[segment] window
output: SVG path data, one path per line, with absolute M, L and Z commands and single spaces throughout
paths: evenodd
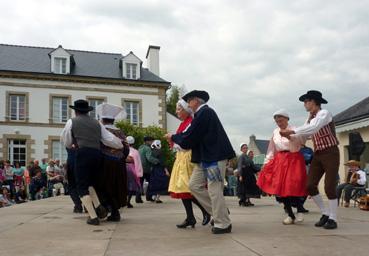
M 68 119 L 68 97 L 52 97 L 52 122 L 57 123 L 62 123 L 67 121 Z
M 59 141 L 52 141 L 52 159 L 59 159 L 61 163 L 66 163 L 67 159 L 67 152 L 63 144 Z
M 125 101 L 124 103 L 127 114 L 127 120 L 130 121 L 131 124 L 135 125 L 139 125 L 139 102 L 131 101 Z
M 104 100 L 102 99 L 88 99 L 89 105 L 95 108 L 93 110 L 89 112 L 90 117 L 92 117 L 96 119 L 98 119 L 98 116 L 96 112 L 96 107 L 104 102 Z
M 66 74 L 66 67 L 67 59 L 65 58 L 55 57 L 54 60 L 54 72 L 60 74 Z
M 136 79 L 137 75 L 136 74 L 137 68 L 137 64 L 126 63 L 126 78 L 131 79 Z
M 13 139 L 9 139 L 11 140 L 8 140 L 8 154 L 10 162 L 14 164 L 14 162 L 20 162 L 21 167 L 26 165 L 26 140 Z
M 15 120 L 17 121 L 26 120 L 26 96 L 24 95 L 9 95 L 9 112 L 10 120 Z

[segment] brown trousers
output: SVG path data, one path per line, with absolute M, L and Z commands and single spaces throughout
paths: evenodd
M 337 146 L 333 146 L 324 150 L 318 151 L 315 152 L 312 161 L 309 171 L 307 187 L 309 195 L 314 196 L 319 194 L 318 186 L 323 174 L 325 174 L 324 187 L 328 199 L 337 199 L 336 189 L 338 182 L 339 158 L 339 150 Z

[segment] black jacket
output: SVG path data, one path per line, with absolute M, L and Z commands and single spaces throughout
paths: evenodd
M 196 112 L 193 120 L 189 128 L 185 132 L 173 135 L 172 140 L 183 148 L 186 149 L 192 149 L 192 162 L 196 163 L 205 162 L 214 162 L 234 158 L 235 154 L 228 137 L 215 111 L 206 105 Z

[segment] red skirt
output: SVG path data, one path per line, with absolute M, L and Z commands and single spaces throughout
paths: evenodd
M 258 177 L 257 184 L 260 188 L 260 189 L 266 193 L 276 195 L 282 197 L 297 196 L 295 197 L 306 196 L 307 194 L 306 184 L 307 182 L 307 178 L 305 162 L 303 156 L 300 152 L 277 152 L 273 159 L 266 163 L 260 172 Z

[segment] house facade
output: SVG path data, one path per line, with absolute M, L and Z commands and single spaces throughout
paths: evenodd
M 360 161 L 363 168 L 369 169 L 369 97 L 368 97 L 357 103 L 338 114 L 334 116 L 334 121 L 335 121 L 337 137 L 339 141 L 340 159 L 341 159 L 339 171 L 341 180 L 345 178 L 345 168 L 344 163 L 349 160 L 348 148 L 349 142 L 349 132 L 359 132 L 364 141 L 366 146 L 365 150 L 361 156 Z
M 160 46 L 149 46 L 146 57 L 150 68 L 143 68 L 143 63 L 132 51 L 126 55 L 119 54 L 71 50 L 65 49 L 61 46 L 54 48 L 21 46 L 0 44 L 0 108 L 0 159 L 8 159 L 12 162 L 19 161 L 23 165 L 32 160 L 45 158 L 66 160 L 66 152 L 59 140 L 59 135 L 67 120 L 72 117 L 73 113 L 69 107 L 76 99 L 83 99 L 88 100 L 90 105 L 95 107 L 103 102 L 124 106 L 127 113 L 127 120 L 138 126 L 156 125 L 167 130 L 166 91 L 170 86 L 170 82 L 160 78 L 159 63 L 159 56 Z M 90 115 L 97 119 L 96 111 L 91 111 Z

